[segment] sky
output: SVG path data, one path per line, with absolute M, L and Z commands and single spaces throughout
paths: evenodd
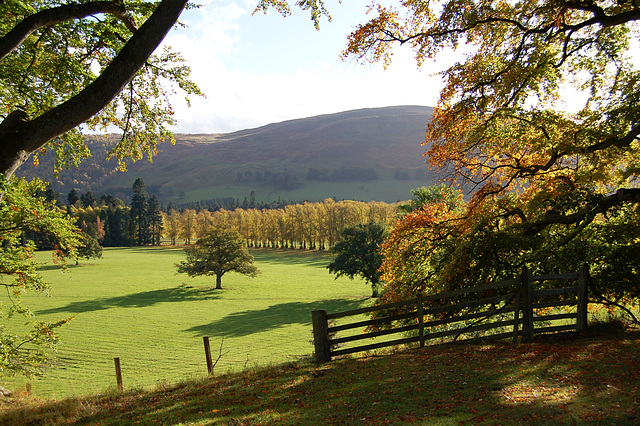
M 416 105 L 435 106 L 442 80 L 433 74 L 440 68 L 428 63 L 419 70 L 408 47 L 397 49 L 391 66 L 385 70 L 381 64 L 363 64 L 351 59 L 343 60 L 339 57 L 347 43 L 347 37 L 357 24 L 365 22 L 370 0 L 327 0 L 326 4 L 333 18 L 331 22 L 323 19 L 319 32 L 315 29 L 308 13 L 297 8 L 286 18 L 271 9 L 268 14 L 253 13 L 258 0 L 202 0 L 202 8 L 184 11 L 180 19 L 187 27 L 174 30 L 165 39 L 165 44 L 182 53 L 192 70 L 192 78 L 205 93 L 206 98 L 191 97 L 191 108 L 187 108 L 182 96 L 175 96 L 172 101 L 178 123 L 173 130 L 178 133 L 225 133 L 293 119 L 363 108 L 402 105 Z

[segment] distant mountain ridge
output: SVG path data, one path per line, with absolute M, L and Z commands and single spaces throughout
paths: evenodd
M 74 188 L 82 193 L 91 190 L 97 196 L 107 193 L 126 199 L 135 178 L 142 177 L 150 193 L 158 194 L 161 201 L 178 203 L 227 197 L 241 198 L 254 191 L 257 200 L 272 201 L 279 197 L 296 201 L 319 200 L 327 198 L 390 201 L 410 198 L 410 188 L 435 183 L 435 178 L 429 174 L 422 156 L 425 127 L 434 112 L 430 106 L 395 106 L 361 109 L 286 121 L 226 134 L 178 134 L 176 146 L 160 143 L 152 164 L 144 160 L 130 164 L 126 173 L 118 172 L 115 160 L 105 161 L 105 154 L 113 143 L 97 137 L 87 137 L 94 156 L 83 162 L 78 170 L 62 171 L 58 179 L 54 179 L 52 171 L 53 155 L 47 154 L 41 159 L 40 166 L 24 165 L 19 174 L 28 177 L 37 176 L 54 183 L 54 189 L 64 194 Z

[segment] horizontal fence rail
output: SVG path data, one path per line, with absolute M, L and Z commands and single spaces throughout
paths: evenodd
M 516 278 L 480 286 L 418 297 L 408 300 L 329 314 L 321 309 L 312 311 L 315 356 L 317 362 L 326 362 L 337 356 L 404 344 L 417 343 L 423 348 L 427 341 L 452 337 L 455 342 L 460 336 L 483 332 L 482 340 L 511 338 L 515 344 L 519 338 L 524 342 L 532 340 L 535 334 L 572 330 L 583 331 L 587 325 L 587 309 L 588 269 L 585 264 L 577 273 L 532 276 L 526 266 Z M 334 325 L 336 319 L 356 316 L 395 308 L 409 308 L 408 312 L 384 317 Z M 535 285 L 546 281 L 576 282 L 576 286 L 536 290 Z M 385 324 L 392 324 L 391 328 L 338 337 L 337 333 L 374 326 L 378 327 Z M 400 333 L 404 337 L 356 346 L 345 347 L 346 344 Z M 576 306 L 575 312 L 544 314 L 545 309 Z M 462 327 L 449 328 L 441 331 L 429 331 L 433 328 L 450 326 L 457 323 L 463 323 Z M 480 308 L 481 310 L 460 315 L 455 314 L 468 308 Z M 547 325 L 551 322 L 560 320 L 573 322 L 559 325 Z M 435 314 L 444 314 L 444 319 L 429 319 Z M 501 294 L 482 297 L 490 291 L 497 291 Z M 442 306 L 431 307 L 435 302 L 441 302 Z M 399 321 L 405 321 L 402 325 L 394 326 Z M 543 326 L 535 325 L 544 322 Z M 472 321 L 469 325 L 463 324 Z

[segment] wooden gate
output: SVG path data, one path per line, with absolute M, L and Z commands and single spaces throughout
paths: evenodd
M 532 276 L 527 267 L 514 279 L 471 288 L 467 288 L 426 296 L 420 295 L 416 298 L 404 301 L 335 313 L 329 313 L 321 309 L 312 311 L 315 354 L 316 362 L 325 362 L 336 356 L 402 344 L 417 343 L 423 348 L 426 341 L 451 337 L 455 340 L 464 335 L 483 333 L 482 339 L 497 339 L 512 338 L 516 344 L 519 336 L 523 342 L 531 341 L 535 334 L 572 330 L 583 331 L 587 325 L 587 296 L 589 275 L 588 268 L 585 264 L 577 273 Z M 414 307 L 407 313 L 337 325 L 333 325 L 334 320 L 393 308 Z M 371 325 L 389 324 L 404 320 L 410 324 L 377 331 L 337 337 L 337 333 L 349 330 L 358 330 Z M 403 333 L 405 337 L 357 346 L 345 347 L 348 343 L 390 335 Z M 536 289 L 536 284 L 545 281 L 575 282 L 575 285 L 548 289 Z M 546 309 L 576 306 L 575 312 L 542 314 Z M 452 316 L 445 319 L 424 321 L 426 316 L 451 312 Z M 453 315 L 463 309 L 487 307 L 479 311 L 462 315 Z M 425 309 L 425 304 L 429 305 L 437 301 L 444 301 L 444 306 Z M 449 304 L 445 300 L 464 296 L 465 301 Z M 447 330 L 424 333 L 431 328 L 449 326 Z M 497 290 L 502 294 L 488 297 L 479 296 Z M 563 324 L 548 324 L 563 320 Z M 542 321 L 545 325 L 536 327 Z

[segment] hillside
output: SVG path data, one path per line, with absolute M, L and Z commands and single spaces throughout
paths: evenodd
M 180 383 L 175 385 L 162 382 L 153 390 L 131 390 L 120 395 L 113 391 L 89 397 L 54 401 L 37 401 L 22 394 L 5 402 L 0 417 L 1 424 L 105 424 L 274 425 L 411 425 L 464 425 L 487 424 L 513 425 L 532 424 L 538 425 L 579 424 L 637 425 L 640 420 L 640 396 L 638 358 L 640 346 L 640 337 L 636 331 L 614 336 L 561 337 L 554 341 L 516 345 L 505 343 L 433 346 L 384 356 L 348 358 L 322 365 L 299 362 Z
M 422 156 L 425 125 L 432 115 L 433 108 L 420 106 L 398 106 L 356 110 L 282 122 L 226 134 L 202 134 L 176 135 L 177 145 L 161 144 L 152 164 L 143 160 L 129 165 L 127 173 L 118 172 L 115 160 L 103 161 L 115 138 L 89 137 L 89 143 L 94 156 L 82 163 L 78 170 L 64 171 L 55 180 L 52 173 L 53 155 L 48 153 L 41 159 L 40 166 L 25 165 L 20 173 L 27 177 L 38 176 L 54 183 L 54 189 L 64 194 L 74 187 L 81 192 L 90 190 L 97 194 L 110 193 L 126 200 L 134 179 L 142 177 L 149 191 L 157 194 L 162 201 L 178 203 L 226 197 L 242 198 L 255 191 L 257 201 L 271 201 L 279 198 L 297 201 L 323 199 L 334 196 L 340 199 L 393 201 L 409 198 L 409 189 L 436 182 L 428 173 Z

